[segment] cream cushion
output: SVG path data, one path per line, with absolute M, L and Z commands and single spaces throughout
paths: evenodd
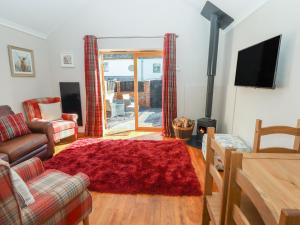
M 46 104 L 40 103 L 38 104 L 41 112 L 42 119 L 50 121 L 57 120 L 61 119 L 62 115 L 61 103 L 59 102 L 57 103 L 50 103 Z
M 18 196 L 17 195 L 20 206 L 22 208 L 31 204 L 35 202 L 34 198 L 25 182 L 22 179 L 14 170 L 15 169 L 10 169 L 10 173 L 12 182 L 14 189 Z

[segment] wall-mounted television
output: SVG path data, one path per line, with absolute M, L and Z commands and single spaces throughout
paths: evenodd
M 239 51 L 238 56 L 235 81 L 235 86 L 246 86 L 250 87 L 271 88 L 275 88 L 275 84 L 277 65 L 280 46 L 281 39 L 281 35 L 275 37 L 255 45 Z

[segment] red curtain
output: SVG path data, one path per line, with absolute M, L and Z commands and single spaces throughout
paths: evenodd
M 163 61 L 163 82 L 162 113 L 163 133 L 162 131 L 163 136 L 168 137 L 174 136 L 173 135 L 172 121 L 177 117 L 177 103 L 176 80 L 176 34 L 171 33 L 167 33 L 164 38 Z
M 98 54 L 97 39 L 95 36 L 87 35 L 84 38 L 84 48 L 85 70 L 85 77 L 86 99 L 86 115 L 85 134 L 88 136 L 103 137 L 102 116 L 102 101 L 100 81 Z

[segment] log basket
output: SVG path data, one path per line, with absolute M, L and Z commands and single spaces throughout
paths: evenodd
M 192 126 L 187 128 L 185 128 L 179 127 L 174 124 L 174 120 L 172 124 L 174 130 L 175 138 L 181 140 L 187 141 L 191 139 L 192 138 L 193 130 L 195 125 L 195 121 L 192 121 Z

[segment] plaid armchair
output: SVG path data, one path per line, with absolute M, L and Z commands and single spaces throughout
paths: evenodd
M 0 161 L 0 185 L 1 189 L 0 194 L 0 224 L 11 225 L 63 225 L 73 225 L 77 224 L 81 221 L 83 221 L 84 225 L 89 225 L 88 217 L 92 210 L 92 200 L 91 196 L 87 190 L 87 186 L 89 185 L 89 180 L 87 176 L 81 173 L 74 176 L 70 176 L 59 171 L 53 170 L 46 170 L 45 172 L 42 162 L 37 158 L 33 158 L 14 167 L 15 170 L 27 184 L 35 199 L 34 203 L 24 208 L 20 208 L 14 191 L 12 186 L 12 182 L 10 178 L 9 164 L 1 160 Z
M 49 121 L 52 123 L 53 129 L 53 134 L 54 132 L 53 138 L 55 143 L 58 143 L 60 140 L 74 135 L 75 139 L 77 139 L 78 131 L 78 127 L 77 123 L 78 115 L 76 114 L 63 113 L 62 116 L 61 120 Z M 48 103 L 54 103 L 61 102 L 61 99 L 58 97 L 54 97 L 52 98 L 41 98 L 28 100 L 23 102 L 23 107 L 28 121 L 39 121 L 39 120 L 43 121 L 42 118 L 40 109 L 38 104 L 41 103 L 47 104 Z

